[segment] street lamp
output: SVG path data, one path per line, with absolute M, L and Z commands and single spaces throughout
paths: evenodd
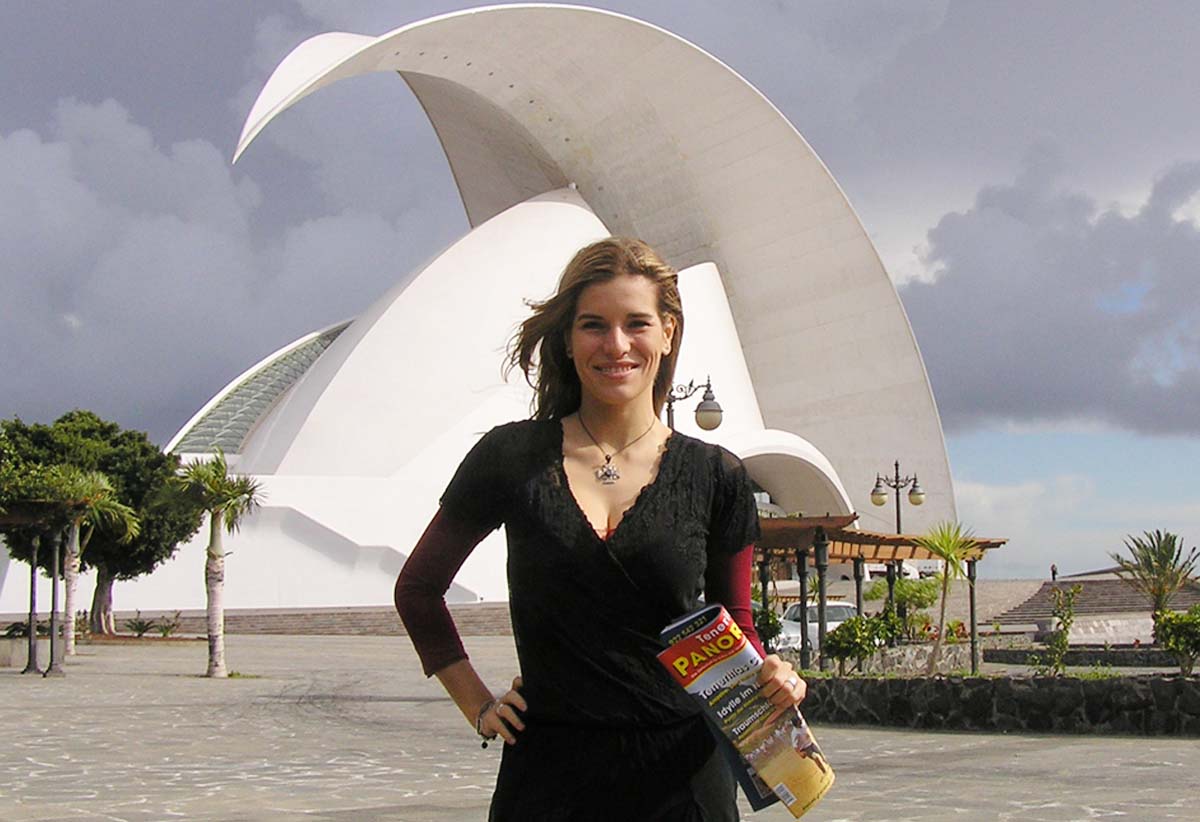
M 696 424 L 703 430 L 709 431 L 715 429 L 721 424 L 723 412 L 720 406 L 716 401 L 711 385 L 710 376 L 703 385 L 696 385 L 692 380 L 686 385 L 673 385 L 666 394 L 667 418 L 667 425 L 674 430 L 674 403 L 678 400 L 684 400 L 689 398 L 702 388 L 705 390 L 702 399 L 695 409 L 695 416 Z
M 915 474 L 910 477 L 901 477 L 898 459 L 894 465 L 895 470 L 894 477 L 886 478 L 878 474 L 876 483 L 870 494 L 871 502 L 878 507 L 886 504 L 888 496 L 885 486 L 894 490 L 896 511 L 896 534 L 903 534 L 901 522 L 901 490 L 911 487 L 908 494 L 909 503 L 917 507 L 925 501 L 925 494 Z M 887 565 L 888 598 L 890 604 L 895 602 L 895 581 L 898 571 L 902 577 L 903 559 Z M 902 621 L 906 619 L 906 606 L 897 604 L 896 613 Z
M 902 534 L 901 517 L 901 491 L 911 486 L 908 495 L 909 502 L 916 507 L 924 503 L 925 493 L 921 487 L 915 474 L 911 477 L 901 477 L 898 459 L 895 463 L 895 473 L 894 478 L 887 478 L 877 474 L 877 480 L 870 496 L 872 503 L 877 506 L 882 506 L 886 504 L 888 495 L 885 486 L 894 490 L 896 499 L 896 534 Z

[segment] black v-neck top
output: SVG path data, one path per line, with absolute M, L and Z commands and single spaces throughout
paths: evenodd
M 643 489 L 606 541 L 595 532 L 571 492 L 563 466 L 561 421 L 521 421 L 496 427 L 470 450 L 442 497 L 443 513 L 486 531 L 505 524 L 508 547 L 507 571 L 514 636 L 528 705 L 527 722 L 639 727 L 673 724 L 699 710 L 658 664 L 660 628 L 697 606 L 710 556 L 736 554 L 759 536 L 754 494 L 743 464 L 727 450 L 675 432 L 667 441 L 656 478 Z

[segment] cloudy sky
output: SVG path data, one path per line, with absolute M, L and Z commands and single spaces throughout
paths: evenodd
M 989 576 L 1039 576 L 1053 560 L 1065 574 L 1103 566 L 1126 534 L 1162 527 L 1200 542 L 1200 504 L 1194 491 L 1200 453 L 1200 109 L 1195 103 L 1200 65 L 1200 18 L 1192 2 L 728 2 L 628 2 L 596 4 L 646 19 L 686 37 L 725 61 L 763 91 L 803 133 L 848 193 L 896 281 L 922 349 L 946 429 L 961 519 L 982 535 L 1010 537 L 1011 544 L 981 567 Z M 324 89 L 276 121 L 235 169 L 228 162 L 245 115 L 272 68 L 302 39 L 330 29 L 378 34 L 425 16 L 471 5 L 451 2 L 202 2 L 9 0 L 0 11 L 0 416 L 47 422 L 73 407 L 85 407 L 165 442 L 207 398 L 254 361 L 307 332 L 353 315 L 468 229 L 433 131 L 401 80 L 384 74 Z

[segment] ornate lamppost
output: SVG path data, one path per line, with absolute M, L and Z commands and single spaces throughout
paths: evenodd
M 702 399 L 695 409 L 695 416 L 696 424 L 703 430 L 714 430 L 721 424 L 723 412 L 720 406 L 716 401 L 711 385 L 710 376 L 703 385 L 698 385 L 691 381 L 685 385 L 681 384 L 673 385 L 669 390 L 666 397 L 667 423 L 670 428 L 674 430 L 674 402 L 690 398 L 703 387 L 704 391 Z
M 916 475 L 901 478 L 899 460 L 894 463 L 894 478 L 890 477 L 886 478 L 877 474 L 877 481 L 870 495 L 872 503 L 877 506 L 884 506 L 887 501 L 887 492 L 883 486 L 894 489 L 896 500 L 896 534 L 902 534 L 901 517 L 901 490 L 911 487 L 908 494 L 909 502 L 916 507 L 924 503 L 925 493 L 921 487 Z
M 63 641 L 58 635 L 59 629 L 58 613 L 59 609 L 59 590 L 58 583 L 60 567 L 60 549 L 64 540 L 65 530 L 58 529 L 50 537 L 52 544 L 52 557 L 50 574 L 51 588 L 51 600 L 49 646 L 49 661 L 47 669 L 43 673 L 43 677 L 57 677 L 66 676 L 61 664 L 61 657 L 64 652 Z
M 898 459 L 894 465 L 894 477 L 887 477 L 877 474 L 877 481 L 870 495 L 872 503 L 878 507 L 887 504 L 888 493 L 885 487 L 893 489 L 895 494 L 896 532 L 899 535 L 903 533 L 901 522 L 901 491 L 909 488 L 908 501 L 916 507 L 924 503 L 925 495 L 916 475 L 902 477 L 900 473 L 900 465 Z M 896 576 L 898 571 L 902 574 L 903 559 L 887 565 L 887 578 L 889 594 L 889 603 L 894 603 L 894 592 Z M 902 621 L 907 617 L 906 608 L 901 604 L 895 611 Z

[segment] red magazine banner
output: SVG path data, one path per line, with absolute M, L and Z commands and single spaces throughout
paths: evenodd
M 794 817 L 800 817 L 822 797 L 834 783 L 834 774 L 799 711 L 781 711 L 764 697 L 756 679 L 764 660 L 723 607 L 714 604 L 693 613 L 664 628 L 660 636 L 668 647 L 657 655 L 661 664 L 686 691 L 698 700 L 713 727 L 724 738 L 723 748 L 753 809 L 757 810 L 775 801 L 782 801 Z
M 740 628 L 723 608 L 716 620 L 699 632 L 681 639 L 659 655 L 659 660 L 670 670 L 677 682 L 685 688 L 689 687 L 706 672 L 746 649 L 748 642 Z

